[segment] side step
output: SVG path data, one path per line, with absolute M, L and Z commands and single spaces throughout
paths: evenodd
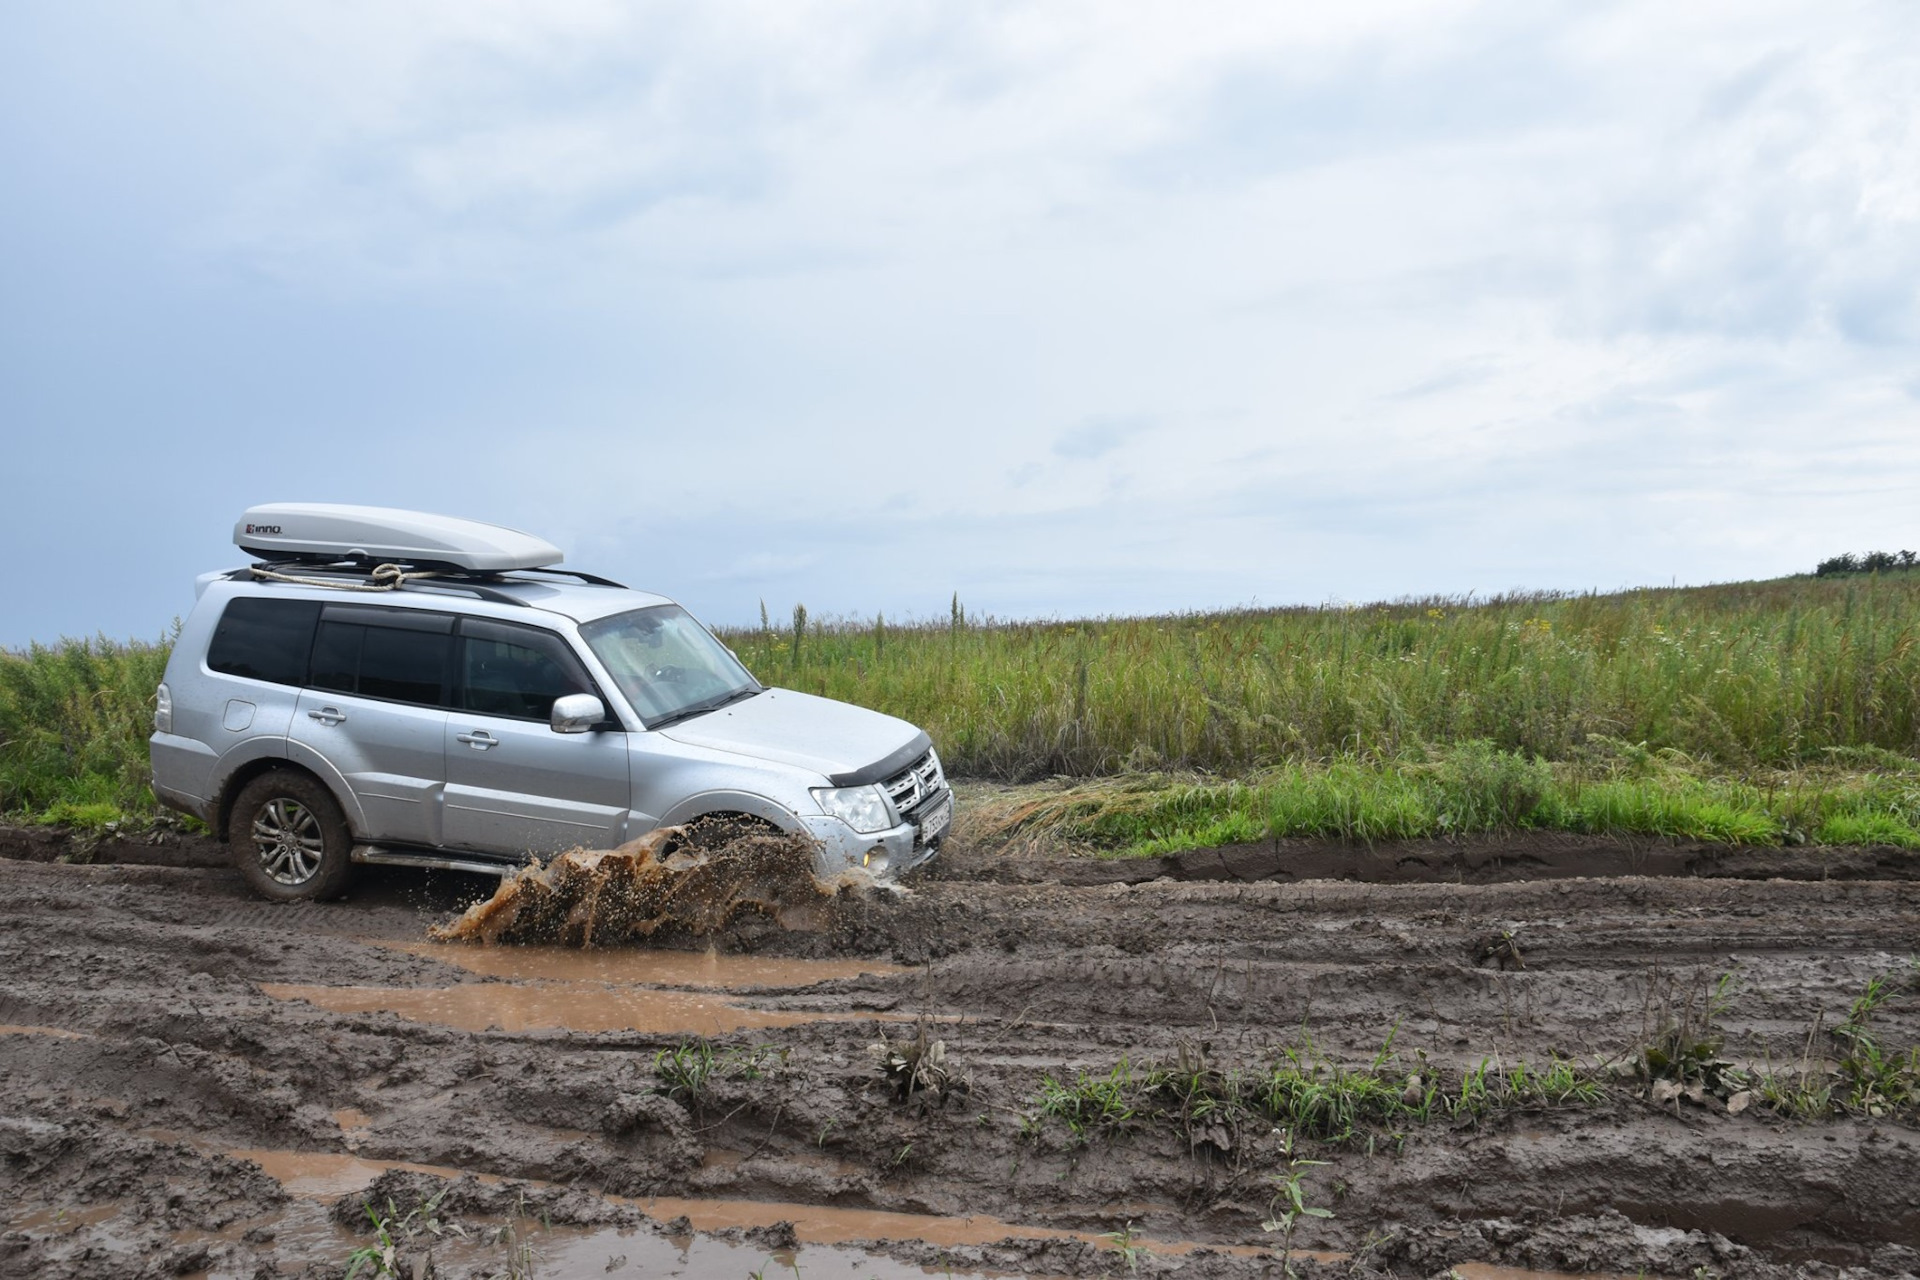
M 404 866 L 465 872 L 496 876 L 504 878 L 520 870 L 524 863 L 456 856 L 430 851 L 395 850 L 373 845 L 355 845 L 350 856 L 353 863 Z

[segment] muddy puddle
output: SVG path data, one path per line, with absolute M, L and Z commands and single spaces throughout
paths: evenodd
M 963 1249 L 1014 1240 L 1072 1242 L 1105 1246 L 1108 1238 L 1092 1232 L 1021 1225 L 985 1214 L 955 1217 L 795 1203 L 707 1197 L 604 1197 L 608 1203 L 636 1208 L 654 1222 L 668 1224 L 663 1235 L 630 1228 L 595 1230 L 545 1226 L 533 1220 L 495 1225 L 494 1251 L 506 1235 L 532 1250 L 539 1276 L 597 1276 L 635 1265 L 637 1275 L 740 1276 L 770 1259 L 780 1273 L 835 1262 L 867 1276 L 975 1275 L 992 1273 L 906 1265 L 853 1246 L 866 1242 L 912 1242 L 937 1249 Z M 507 1180 L 450 1168 L 327 1153 L 238 1148 L 224 1154 L 254 1163 L 300 1201 L 328 1201 L 366 1191 L 382 1175 L 395 1170 L 453 1181 L 464 1176 L 495 1187 Z M 1138 1235 L 1132 1241 L 1153 1255 L 1184 1256 L 1201 1249 L 1249 1259 L 1268 1257 L 1272 1250 L 1250 1245 L 1210 1245 Z M 364 1241 L 337 1228 L 311 1236 L 275 1235 L 281 1261 L 307 1260 L 286 1250 L 293 1244 L 324 1245 L 327 1257 L 343 1258 Z M 1296 1256 L 1324 1262 L 1347 1261 L 1345 1253 L 1296 1250 Z M 485 1260 L 480 1255 L 464 1260 L 457 1248 L 437 1257 L 443 1263 Z M 521 1179 L 515 1185 L 547 1191 L 553 1184 Z M 713 1237 L 719 1233 L 746 1235 L 748 1244 Z M 1494 1270 L 1480 1280 L 1510 1280 Z
M 788 993 L 829 981 L 906 972 L 903 967 L 877 961 L 800 959 L 621 947 L 493 946 L 462 942 L 384 943 L 375 944 L 451 964 L 491 980 L 438 988 L 408 988 L 262 983 L 259 990 L 277 1000 L 301 1000 L 339 1014 L 390 1012 L 407 1019 L 465 1030 L 615 1032 L 717 1036 L 737 1031 L 885 1015 L 770 1008 L 729 998 L 727 992 Z
M 649 1225 L 593 1228 L 551 1224 L 532 1216 L 440 1219 L 430 1242 L 435 1275 L 528 1275 L 550 1280 L 602 1280 L 606 1277 L 683 1277 L 687 1280 L 738 1280 L 739 1276 L 831 1273 L 891 1280 L 921 1280 L 928 1275 L 983 1276 L 996 1273 L 909 1265 L 881 1255 L 839 1245 L 783 1243 L 784 1233 L 775 1232 L 763 1242 L 717 1238 L 700 1230 L 672 1231 Z M 170 1232 L 171 1244 L 201 1253 L 207 1265 L 181 1273 L 188 1280 L 255 1280 L 259 1264 L 244 1246 L 270 1242 L 279 1271 L 311 1267 L 326 1275 L 344 1274 L 354 1258 L 376 1243 L 373 1232 L 348 1229 L 322 1200 L 309 1193 L 282 1210 L 243 1220 L 219 1231 L 186 1229 Z M 109 1203 L 68 1212 L 41 1210 L 7 1221 L 7 1229 L 36 1239 L 88 1230 L 102 1253 L 125 1255 L 129 1275 L 139 1270 L 133 1223 L 115 1232 L 127 1207 Z M 415 1257 L 424 1247 L 401 1245 L 401 1258 Z M 360 1274 L 380 1274 L 367 1262 Z
M 461 943 L 384 943 L 378 943 L 417 956 L 452 964 L 479 975 L 511 981 L 661 986 L 740 990 L 764 987 L 791 990 L 822 982 L 906 972 L 907 968 L 877 960 L 841 959 L 821 960 L 730 954 L 709 950 L 697 952 L 610 946 L 583 948 L 542 945 L 501 947 Z

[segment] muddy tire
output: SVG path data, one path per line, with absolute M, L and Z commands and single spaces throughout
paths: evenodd
M 775 825 L 763 819 L 744 814 L 723 813 L 700 816 L 686 823 L 681 847 L 704 853 L 718 853 L 743 840 L 758 837 L 778 838 L 783 834 Z
M 249 782 L 235 801 L 229 826 L 229 843 L 235 865 L 256 893 L 276 901 L 312 901 L 337 897 L 345 890 L 351 870 L 351 834 L 339 806 L 325 787 L 311 775 L 290 770 L 274 770 Z

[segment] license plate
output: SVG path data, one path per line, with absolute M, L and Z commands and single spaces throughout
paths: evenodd
M 949 794 L 934 806 L 921 818 L 919 829 L 919 843 L 924 845 L 940 838 L 945 834 L 951 823 L 953 804 L 952 798 Z

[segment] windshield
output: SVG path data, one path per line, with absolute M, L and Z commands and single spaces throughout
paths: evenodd
M 649 729 L 695 715 L 760 692 L 761 687 L 739 661 L 693 617 L 676 605 L 658 605 L 606 618 L 580 626 L 580 632 Z

